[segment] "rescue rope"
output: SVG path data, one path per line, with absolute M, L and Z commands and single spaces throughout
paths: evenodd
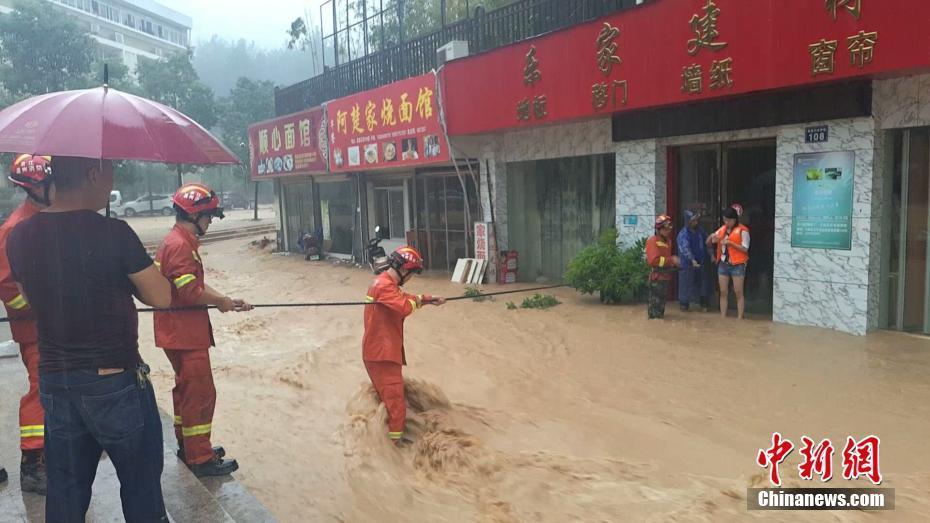
M 356 302 L 320 302 L 298 303 L 282 303 L 256 304 L 252 305 L 253 309 L 266 308 L 287 308 L 310 307 L 328 307 L 357 306 L 379 304 L 379 302 L 370 302 L 358 301 Z M 566 284 L 555 285 L 489 293 L 483 293 L 472 296 L 466 295 L 446 298 L 446 301 L 454 301 L 479 298 L 502 295 L 513 294 L 567 287 Z M 181 307 L 161 309 L 157 308 L 144 308 L 136 309 L 140 313 L 165 312 L 177 312 L 199 310 L 208 310 L 217 309 L 217 306 L 191 306 L 189 307 Z M 12 321 L 21 321 L 21 320 L 4 317 L 0 319 L 0 323 L 8 323 Z

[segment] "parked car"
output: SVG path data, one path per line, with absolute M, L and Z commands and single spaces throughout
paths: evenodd
M 154 194 L 152 195 L 145 195 L 135 200 L 130 201 L 119 207 L 112 209 L 112 212 L 128 217 L 145 214 L 158 213 L 167 216 L 175 215 L 171 195 L 162 195 Z
M 117 190 L 113 190 L 110 194 L 108 209 L 109 207 L 109 216 L 112 218 L 117 218 L 118 216 L 117 210 L 123 206 L 123 201 L 122 197 L 121 192 Z M 98 212 L 102 215 L 105 214 L 105 209 Z
M 240 193 L 230 192 L 221 193 L 221 198 L 222 206 L 227 209 L 250 209 L 252 205 L 252 202 Z

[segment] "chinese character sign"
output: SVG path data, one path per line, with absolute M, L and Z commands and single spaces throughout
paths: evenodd
M 846 250 L 851 250 L 852 234 L 852 217 L 854 193 L 854 175 L 855 153 L 851 151 L 803 154 L 795 155 L 793 170 L 792 232 L 792 247 Z
M 252 180 L 259 180 L 278 177 L 324 173 L 326 172 L 325 136 L 325 123 L 323 109 L 319 107 L 313 109 L 254 124 L 249 129 L 250 166 Z
M 348 172 L 447 162 L 450 158 L 449 149 L 439 121 L 439 110 L 435 76 L 430 73 L 330 102 L 326 105 L 329 118 L 329 164 L 331 172 Z
M 873 434 L 858 440 L 849 435 L 841 454 L 842 464 L 842 476 L 844 480 L 851 481 L 866 479 L 879 486 L 883 480 L 880 468 L 880 439 Z M 824 483 L 828 482 L 834 477 L 833 468 L 834 455 L 836 449 L 830 439 L 824 439 L 819 442 L 805 435 L 801 439 L 802 445 L 800 452 L 801 463 L 796 467 L 799 479 L 807 481 L 816 479 Z M 755 463 L 768 471 L 769 481 L 774 486 L 782 486 L 782 475 L 779 467 L 795 448 L 794 443 L 775 431 L 772 435 L 771 447 L 759 449 Z
M 475 230 L 475 259 L 489 259 L 490 237 L 490 223 L 486 222 L 477 222 L 474 224 Z
M 633 9 L 616 10 L 597 20 L 551 32 L 514 45 L 503 46 L 447 63 L 442 70 L 444 110 L 451 136 L 481 134 L 681 104 L 775 90 L 799 88 L 866 76 L 876 78 L 915 74 L 930 66 L 930 32 L 923 27 L 930 18 L 930 1 L 853 0 L 670 0 L 645 2 Z M 418 92 L 410 91 L 409 101 L 417 108 Z M 573 5 L 577 3 L 564 0 L 552 5 Z

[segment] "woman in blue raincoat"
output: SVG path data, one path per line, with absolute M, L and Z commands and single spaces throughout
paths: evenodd
M 708 261 L 705 232 L 700 226 L 699 221 L 700 215 L 687 209 L 684 213 L 684 225 L 677 237 L 677 248 L 681 264 L 678 289 L 680 307 L 682 311 L 688 311 L 691 303 L 700 303 L 703 312 L 707 310 L 708 300 L 711 290 L 710 282 L 706 275 L 705 267 Z

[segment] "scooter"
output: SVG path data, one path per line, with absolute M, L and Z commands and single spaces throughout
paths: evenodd
M 379 274 L 389 267 L 389 260 L 383 247 L 380 246 L 380 243 L 383 239 L 380 234 L 380 226 L 375 226 L 375 237 L 369 240 L 367 248 L 367 257 L 370 268 L 374 274 Z

